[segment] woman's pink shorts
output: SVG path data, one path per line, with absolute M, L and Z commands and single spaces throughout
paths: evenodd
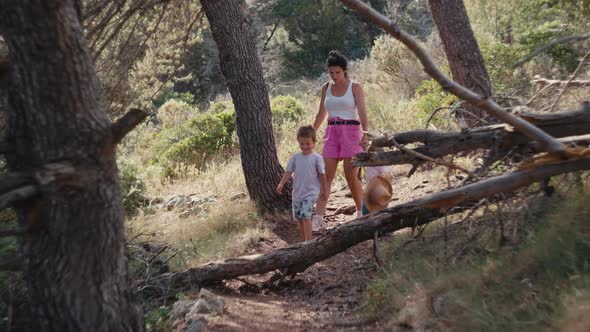
M 362 134 L 361 127 L 359 122 L 354 120 L 346 120 L 338 118 L 328 119 L 328 124 L 325 135 L 323 139 L 323 152 L 322 154 L 324 158 L 352 158 L 358 153 L 362 152 L 362 148 L 360 145 Z M 356 122 L 356 124 L 351 123 Z

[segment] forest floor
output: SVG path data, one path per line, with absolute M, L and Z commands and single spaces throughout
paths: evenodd
M 368 284 L 378 272 L 373 255 L 373 241 L 366 241 L 326 260 L 316 263 L 290 280 L 286 279 L 276 287 L 260 288 L 274 273 L 242 277 L 237 280 L 226 280 L 222 287 L 210 289 L 225 300 L 225 314 L 218 316 L 211 316 L 207 318 L 208 331 L 377 331 L 386 329 L 379 320 L 371 318 L 363 309 L 367 297 L 366 292 Z M 400 203 L 432 192 L 429 181 L 419 176 L 405 177 L 409 168 L 394 168 L 394 196 L 390 205 Z M 268 252 L 299 241 L 296 225 L 286 220 L 268 220 L 273 234 L 268 238 L 262 239 L 248 254 Z M 349 196 L 347 187 L 342 187 L 332 192 L 327 210 L 328 227 L 335 227 L 354 219 L 354 214 L 334 214 L 338 208 L 353 206 L 353 200 Z

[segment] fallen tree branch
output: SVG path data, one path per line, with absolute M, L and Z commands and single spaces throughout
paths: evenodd
M 484 198 L 500 193 L 512 191 L 558 174 L 590 169 L 590 158 L 566 161 L 494 177 L 462 187 L 428 195 L 422 198 L 379 211 L 331 229 L 323 236 L 303 243 L 299 243 L 264 254 L 244 256 L 211 263 L 160 277 L 172 287 L 182 289 L 200 286 L 210 282 L 247 275 L 264 273 L 283 268 L 287 270 L 285 274 L 303 271 L 313 264 L 328 258 L 364 241 L 373 239 L 376 230 L 382 234 L 394 232 L 403 228 L 414 227 L 429 223 L 446 215 L 463 211 Z
M 527 137 L 518 132 L 513 131 L 505 125 L 493 125 L 489 126 L 479 127 L 464 130 L 460 132 L 441 132 L 430 130 L 418 130 L 394 134 L 393 139 L 401 144 L 421 142 L 423 145 L 411 150 L 432 158 L 439 158 L 447 155 L 479 149 L 505 148 L 525 145 L 530 143 Z M 525 113 L 518 115 L 535 124 L 554 137 L 565 137 L 590 134 L 590 112 L 583 110 L 543 114 L 537 113 Z M 402 151 L 388 151 L 384 152 L 364 152 L 357 154 L 353 166 L 369 166 L 403 164 L 417 165 L 422 163 L 422 159 Z M 381 147 L 389 147 L 394 146 L 391 136 L 382 136 L 373 138 L 371 145 Z
M 555 85 L 559 86 L 568 84 L 569 85 L 577 86 L 581 87 L 588 86 L 590 85 L 590 80 L 572 80 L 571 82 L 563 80 L 556 80 L 544 78 L 534 78 L 533 82 L 540 85 L 544 87 L 549 86 L 555 86 Z
M 406 32 L 398 27 L 396 24 L 361 1 L 357 0 L 339 0 L 344 4 L 355 11 L 364 16 L 400 41 L 416 55 L 424 67 L 424 71 L 441 85 L 445 91 L 448 91 L 462 99 L 483 110 L 494 117 L 504 122 L 509 124 L 522 133 L 531 140 L 538 141 L 543 150 L 552 153 L 558 153 L 564 156 L 565 146 L 543 131 L 530 123 L 507 112 L 492 100 L 476 93 L 462 86 L 445 76 L 436 66 L 431 56 L 427 53 L 426 49 L 422 46 Z

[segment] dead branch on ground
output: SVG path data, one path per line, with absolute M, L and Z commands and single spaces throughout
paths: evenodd
M 295 244 L 269 253 L 239 257 L 211 263 L 175 273 L 162 276 L 164 282 L 175 288 L 184 289 L 200 286 L 207 283 L 247 275 L 264 273 L 279 269 L 286 269 L 284 275 L 303 271 L 313 264 L 333 256 L 361 242 L 372 239 L 377 230 L 382 234 L 389 233 L 405 228 L 414 227 L 429 223 L 446 215 L 464 211 L 484 198 L 505 192 L 509 192 L 553 176 L 565 173 L 590 169 L 590 157 L 578 160 L 558 162 L 491 178 L 458 188 L 436 193 L 374 213 L 329 230 L 325 235 L 307 242 Z
M 399 144 L 422 143 L 424 144 L 411 150 L 431 158 L 438 158 L 448 155 L 480 149 L 496 149 L 500 151 L 530 144 L 529 139 L 522 134 L 503 124 L 468 129 L 458 132 L 442 132 L 431 130 L 417 130 L 395 134 L 391 136 L 382 136 L 373 138 L 372 145 L 380 147 L 388 147 L 395 146 L 393 139 Z M 532 123 L 536 124 L 547 133 L 558 138 L 590 134 L 590 112 L 583 110 L 554 113 L 524 113 L 518 115 Z M 356 159 L 353 163 L 354 166 L 371 166 L 404 164 L 421 165 L 424 160 L 403 151 L 387 151 L 385 152 L 363 152 L 356 155 Z

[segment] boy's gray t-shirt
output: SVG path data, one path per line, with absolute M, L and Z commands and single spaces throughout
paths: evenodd
M 319 196 L 321 185 L 319 175 L 321 174 L 325 174 L 325 166 L 322 156 L 315 152 L 305 155 L 301 151 L 292 156 L 287 165 L 286 171 L 293 172 L 293 184 L 292 201 L 302 201 L 308 198 L 316 198 Z

